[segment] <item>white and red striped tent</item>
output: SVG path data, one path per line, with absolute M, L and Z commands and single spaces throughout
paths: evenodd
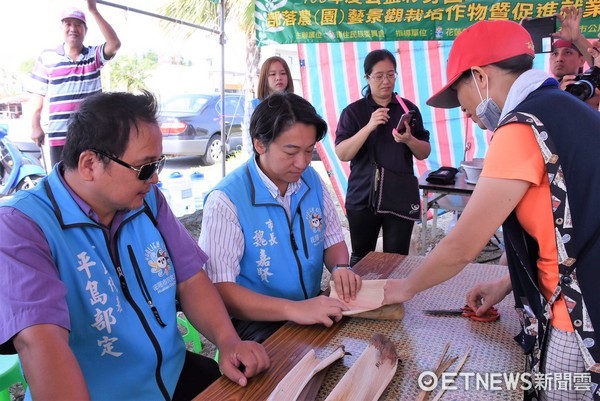
M 481 130 L 457 108 L 449 110 L 435 109 L 425 105 L 426 100 L 447 81 L 445 75 L 446 62 L 452 41 L 402 41 L 400 42 L 358 42 L 299 44 L 298 48 L 304 97 L 312 103 L 328 124 L 329 132 L 325 138 L 318 146 L 318 152 L 325 165 L 340 203 L 344 206 L 349 170 L 349 163 L 339 161 L 334 151 L 334 140 L 339 116 L 344 107 L 361 97 L 361 90 L 366 84 L 363 68 L 364 59 L 371 50 L 385 48 L 395 54 L 398 66 L 397 93 L 417 104 L 422 114 L 425 127 L 430 131 L 432 152 L 427 160 L 416 162 L 416 174 L 420 175 L 429 169 L 435 169 L 441 166 L 459 166 L 461 161 L 484 156 L 489 142 L 489 133 Z M 537 54 L 534 67 L 547 70 L 548 58 Z

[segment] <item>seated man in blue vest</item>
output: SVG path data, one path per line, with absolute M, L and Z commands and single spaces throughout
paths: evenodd
M 352 272 L 348 265 L 349 255 L 338 216 L 325 184 L 310 164 L 316 142 L 324 137 L 328 127 L 309 102 L 294 94 L 280 93 L 271 96 L 258 105 L 251 118 L 250 131 L 256 156 L 224 178 L 206 198 L 199 244 L 211 257 L 205 268 L 223 298 L 241 339 L 262 342 L 287 320 L 306 325 L 321 324 L 328 327 L 340 320 L 347 306 L 339 300 L 320 295 L 320 284 L 324 265 L 330 270 L 340 297 L 347 301 L 354 299 L 361 286 L 361 278 Z
M 219 371 L 243 387 L 249 378 L 270 366 L 268 356 L 262 346 L 253 342 L 243 342 L 235 332 L 220 296 L 202 269 L 207 257 L 172 213 L 156 184 L 166 158 L 162 154 L 162 135 L 156 120 L 157 102 L 149 92 L 138 95 L 119 93 L 97 94 L 85 100 L 70 121 L 62 160 L 36 188 L 22 192 L 0 206 L 0 353 L 18 352 L 32 399 L 190 400 L 220 376 Z M 218 365 L 211 359 L 187 351 L 176 322 L 177 299 L 190 322 L 219 347 L 221 357 Z

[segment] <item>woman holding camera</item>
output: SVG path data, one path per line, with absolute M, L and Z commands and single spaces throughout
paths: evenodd
M 419 218 L 418 210 L 410 219 L 390 213 L 381 214 L 373 211 L 369 206 L 369 201 L 374 170 L 374 163 L 392 173 L 413 175 L 413 156 L 420 160 L 424 159 L 430 155 L 429 132 L 424 129 L 421 115 L 416 105 L 394 93 L 397 75 L 395 56 L 385 48 L 370 52 L 366 57 L 364 63 L 364 71 L 367 84 L 363 89 L 363 98 L 349 105 L 342 111 L 338 124 L 335 142 L 335 151 L 341 161 L 350 161 L 350 172 L 345 206 L 349 223 L 352 248 L 351 265 L 355 264 L 369 252 L 375 249 L 379 232 L 383 227 L 383 252 L 408 254 L 414 221 Z M 415 193 L 407 194 L 405 188 L 396 188 L 393 195 L 399 203 L 415 197 Z M 402 115 L 412 111 L 413 116 L 411 120 L 396 129 Z M 418 188 L 414 190 L 418 200 Z

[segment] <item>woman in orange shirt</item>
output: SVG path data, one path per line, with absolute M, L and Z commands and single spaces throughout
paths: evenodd
M 549 389 L 525 394 L 526 399 L 557 400 L 592 400 L 600 382 L 600 346 L 592 327 L 600 327 L 600 296 L 595 286 L 600 277 L 596 262 L 600 255 L 600 230 L 591 217 L 600 203 L 600 194 L 590 190 L 600 179 L 600 168 L 595 153 L 600 146 L 600 115 L 583 102 L 558 88 L 558 82 L 541 71 L 532 70 L 534 47 L 530 36 L 522 26 L 510 21 L 481 21 L 464 30 L 455 40 L 448 59 L 446 85 L 426 102 L 431 106 L 445 108 L 459 107 L 481 127 L 494 131 L 481 176 L 465 209 L 453 230 L 431 252 L 421 266 L 404 279 L 388 281 L 385 290 L 385 304 L 405 302 L 418 293 L 453 277 L 478 255 L 499 226 L 503 224 L 510 275 L 494 283 L 482 284 L 471 290 L 467 296 L 469 305 L 480 315 L 512 291 L 523 330 L 518 338 L 528 356 L 529 366 L 533 373 L 590 373 L 591 386 L 587 391 Z

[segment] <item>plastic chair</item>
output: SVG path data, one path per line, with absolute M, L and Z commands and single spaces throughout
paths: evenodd
M 200 353 L 203 349 L 202 342 L 200 336 L 198 332 L 187 319 L 183 313 L 179 312 L 177 315 L 178 324 L 180 324 L 185 328 L 186 332 L 185 334 L 181 334 L 187 347 L 187 343 L 192 343 L 193 347 L 193 351 L 196 353 Z
M 10 401 L 10 397 L 9 388 L 20 381 L 26 389 L 27 385 L 22 375 L 18 355 L 0 355 L 0 401 Z

